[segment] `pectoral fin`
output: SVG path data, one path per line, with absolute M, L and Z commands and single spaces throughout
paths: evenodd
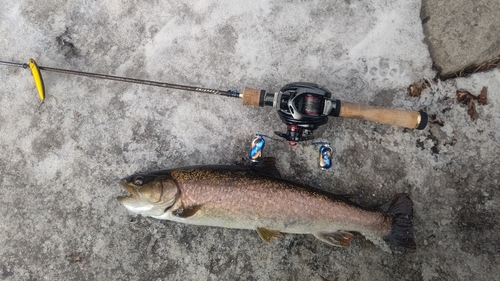
M 351 241 L 354 236 L 352 233 L 344 231 L 336 231 L 338 232 L 328 233 L 318 233 L 314 234 L 315 237 L 320 240 L 330 245 L 335 246 L 343 247 L 347 247 L 349 246 Z
M 271 239 L 276 238 L 283 238 L 284 236 L 281 232 L 273 230 L 265 229 L 267 228 L 261 228 L 259 227 L 256 229 L 260 237 L 265 241 L 269 243 Z
M 192 216 L 196 214 L 202 207 L 201 205 L 194 205 L 196 206 L 185 207 L 181 207 L 176 210 L 175 210 L 171 213 L 175 216 L 182 218 L 187 218 Z

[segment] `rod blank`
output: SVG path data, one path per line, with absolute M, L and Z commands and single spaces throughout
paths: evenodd
M 38 66 L 39 71 L 40 70 L 65 74 L 75 75 L 101 79 L 145 85 L 159 87 L 182 90 L 196 92 L 232 97 L 236 97 L 240 98 L 240 93 L 236 90 L 222 90 L 198 87 L 162 82 L 140 79 L 117 76 L 95 73 L 79 71 L 57 68 L 42 66 Z M 5 65 L 10 66 L 27 68 L 28 64 L 12 62 L 0 61 L 0 65 Z

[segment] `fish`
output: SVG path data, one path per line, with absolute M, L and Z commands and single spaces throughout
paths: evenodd
M 400 254 L 415 252 L 416 248 L 413 226 L 413 204 L 408 194 L 404 193 L 395 196 L 386 203 L 374 208 L 366 208 L 355 203 L 346 196 L 331 193 L 303 184 L 283 179 L 276 168 L 273 160 L 265 160 L 259 164 L 243 166 L 230 166 L 224 165 L 187 167 L 134 174 L 121 180 L 120 184 L 129 194 L 116 198 L 124 207 L 133 213 L 153 218 L 194 225 L 255 230 L 264 241 L 269 242 L 273 239 L 285 237 L 283 233 L 292 234 L 311 234 L 321 241 L 333 246 L 346 247 L 350 245 L 355 233 L 359 233 L 385 251 Z

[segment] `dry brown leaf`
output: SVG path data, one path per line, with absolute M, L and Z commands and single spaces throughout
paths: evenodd
M 473 95 L 469 92 L 465 90 L 457 90 L 457 100 L 460 102 L 464 104 L 468 104 L 470 100 L 477 99 L 477 97 Z
M 488 101 L 487 103 L 487 87 L 483 87 L 480 94 L 479 93 L 478 100 L 478 104 L 483 105 L 487 105 Z
M 478 118 L 478 114 L 476 110 L 476 106 L 474 102 L 475 99 L 479 105 L 487 105 L 487 87 L 483 87 L 480 94 L 476 96 L 465 90 L 457 90 L 456 95 L 457 93 L 457 101 L 465 105 L 467 105 L 468 108 L 467 112 L 469 116 L 470 116 L 472 120 L 476 120 Z
M 475 102 L 474 104 L 473 99 L 469 99 L 467 106 L 468 106 L 468 110 L 467 112 L 469 116 L 470 116 L 472 120 L 476 120 L 478 117 L 477 110 L 476 112 L 475 106 Z
M 82 257 L 81 253 L 73 253 L 71 254 L 67 256 L 66 255 L 67 260 L 71 263 L 81 263 L 83 261 L 83 257 Z
M 420 97 L 423 90 L 427 88 L 427 82 L 423 80 L 419 80 L 421 81 L 416 82 L 408 87 L 408 91 L 410 96 L 413 97 Z

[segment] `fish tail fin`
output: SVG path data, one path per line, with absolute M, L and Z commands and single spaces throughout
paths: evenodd
M 382 238 L 394 253 L 406 253 L 415 252 L 416 248 L 412 218 L 413 220 L 413 203 L 408 194 L 402 193 L 394 197 L 388 202 L 380 206 L 381 210 L 387 214 L 392 218 L 392 228 L 390 233 Z

